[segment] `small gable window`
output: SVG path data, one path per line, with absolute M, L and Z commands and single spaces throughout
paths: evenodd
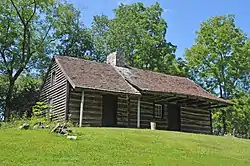
M 54 85 L 56 80 L 56 74 L 54 70 L 51 75 L 51 85 Z
M 53 100 L 51 96 L 49 99 L 49 113 L 53 112 L 52 111 Z
M 154 117 L 157 118 L 163 118 L 163 106 L 160 104 L 154 104 Z

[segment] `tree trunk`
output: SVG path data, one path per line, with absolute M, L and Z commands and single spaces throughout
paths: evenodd
M 223 130 L 223 134 L 222 132 L 223 136 L 226 132 L 226 114 L 225 110 L 221 110 L 222 112 L 222 118 Z M 222 85 L 220 83 L 220 96 L 222 99 L 223 95 Z
M 15 82 L 12 80 L 10 80 L 8 88 L 8 90 L 5 101 L 5 105 L 4 116 L 4 121 L 7 122 L 8 122 L 10 117 L 10 113 L 11 109 L 10 110 L 11 104 L 11 99 L 13 94 L 14 84 Z

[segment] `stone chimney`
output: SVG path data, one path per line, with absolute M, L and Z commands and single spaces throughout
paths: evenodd
M 117 51 L 112 53 L 107 56 L 107 60 L 106 63 L 111 65 L 114 66 L 124 67 L 126 66 L 124 54 L 120 51 L 119 50 Z

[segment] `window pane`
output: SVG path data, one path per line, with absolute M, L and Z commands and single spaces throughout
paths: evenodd
M 51 84 L 52 86 L 55 82 L 55 78 L 56 76 L 55 72 L 56 71 L 52 72 L 51 79 Z
M 160 118 L 162 118 L 163 112 L 162 113 L 163 109 L 162 111 L 162 105 L 160 104 L 155 104 L 155 111 L 154 109 L 155 113 L 155 117 Z

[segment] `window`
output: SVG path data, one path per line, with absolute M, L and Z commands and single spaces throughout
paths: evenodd
M 51 75 L 51 85 L 54 85 L 56 77 L 56 74 L 54 70 Z
M 51 113 L 52 112 L 53 100 L 51 96 L 49 99 L 49 113 Z
M 163 108 L 161 104 L 154 104 L 154 117 L 157 118 L 163 118 Z

